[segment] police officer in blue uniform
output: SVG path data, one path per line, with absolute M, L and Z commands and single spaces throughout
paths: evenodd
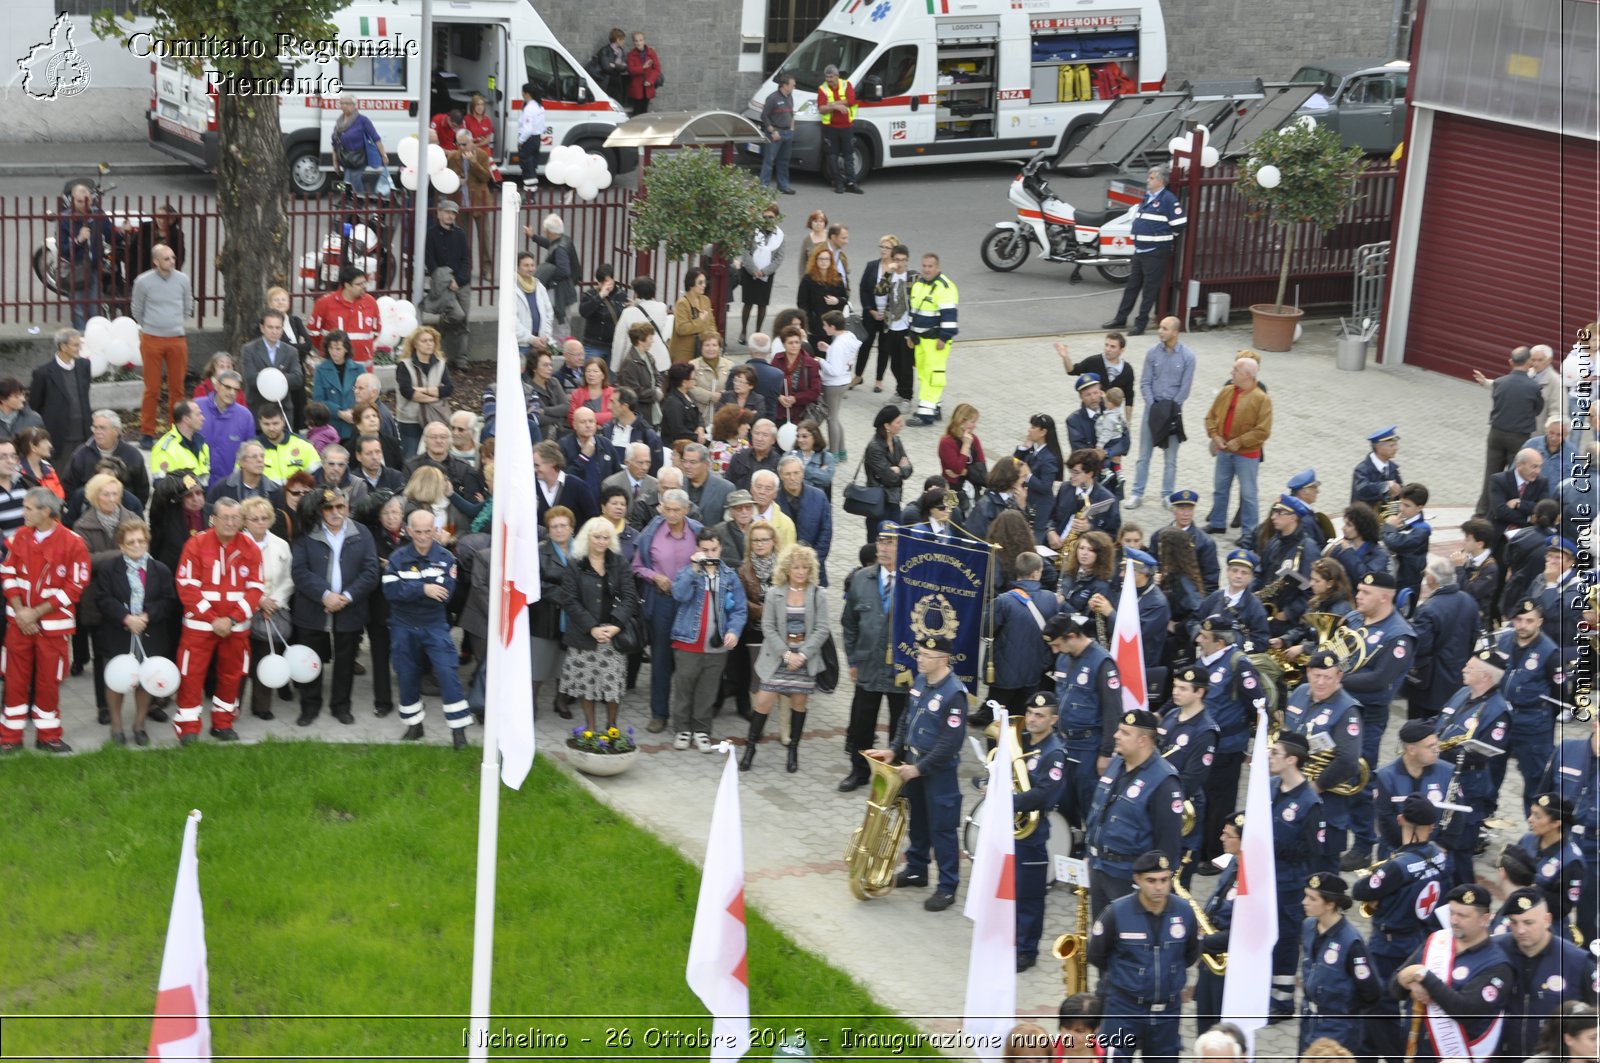
M 1199 857 L 1208 861 L 1220 851 L 1219 834 L 1223 820 L 1236 807 L 1241 766 L 1258 714 L 1268 709 L 1267 694 L 1264 682 L 1245 654 L 1237 647 L 1238 635 L 1227 617 L 1219 614 L 1205 617 L 1196 638 L 1196 666 L 1206 672 L 1205 706 L 1219 727 L 1214 768 L 1205 778 L 1205 803 L 1207 810 Z
M 1167 187 L 1167 174 L 1159 167 L 1152 167 L 1147 174 L 1147 193 L 1139 206 L 1132 228 L 1135 249 L 1131 271 L 1115 316 L 1101 327 L 1108 329 L 1124 329 L 1137 301 L 1140 306 L 1132 328 L 1127 331 L 1129 338 L 1143 335 L 1149 319 L 1156 309 L 1161 286 L 1172 257 L 1177 236 L 1187 224 L 1188 218 L 1177 198 Z
M 1438 734 L 1442 745 L 1466 736 L 1503 754 L 1509 728 L 1508 709 L 1497 688 L 1504 676 L 1506 657 L 1492 649 L 1484 649 L 1469 659 L 1463 671 L 1464 687 L 1453 696 L 1440 713 Z M 1457 796 L 1450 803 L 1468 806 L 1470 811 L 1447 810 L 1441 821 L 1438 840 L 1450 858 L 1449 885 L 1474 882 L 1473 860 L 1486 810 L 1495 793 L 1489 767 L 1493 755 L 1484 751 L 1470 752 L 1457 746 L 1442 754 L 1455 765 L 1458 777 L 1452 784 Z
M 1509 914 L 1509 932 L 1494 938 L 1514 970 L 1514 991 L 1506 1007 L 1506 1019 L 1498 1051 L 1504 1059 L 1522 1060 L 1535 1052 L 1542 1024 L 1566 1000 L 1592 1000 L 1595 978 L 1594 960 L 1588 952 L 1553 933 L 1552 916 L 1543 896 L 1537 889 L 1523 888 L 1511 893 L 1503 910 Z
M 1282 732 L 1300 734 L 1313 749 L 1333 748 L 1335 754 L 1314 779 L 1315 787 L 1321 796 L 1328 829 L 1326 840 L 1315 869 L 1332 874 L 1344 850 L 1349 822 L 1349 797 L 1331 792 L 1331 788 L 1353 782 L 1360 776 L 1362 725 L 1359 704 L 1342 689 L 1343 674 L 1336 656 L 1329 650 L 1317 650 L 1304 659 L 1305 681 L 1292 692 L 1284 708 Z
M 1025 712 L 1021 752 L 1029 778 L 1029 791 L 1013 794 L 1013 811 L 1018 814 L 1038 812 L 1037 825 L 1028 837 L 1015 839 L 1015 858 L 1018 869 L 1016 909 L 1017 971 L 1024 971 L 1035 965 L 1043 926 L 1049 862 L 1050 812 L 1055 808 L 1066 784 L 1065 749 L 1056 727 L 1058 713 L 1053 696 L 1044 693 L 1034 695 Z
M 1097 915 L 1112 901 L 1133 891 L 1132 865 L 1143 854 L 1155 849 L 1167 857 L 1170 869 L 1177 869 L 1180 858 L 1184 793 L 1176 771 L 1156 749 L 1157 716 L 1146 710 L 1125 711 L 1115 732 L 1115 752 L 1098 781 L 1086 829 L 1091 885 L 1091 910 Z
M 1105 1001 L 1105 1016 L 1100 1029 L 1101 1037 L 1123 1038 L 1109 1043 L 1130 1045 L 1127 1056 L 1130 1060 L 1135 1050 L 1150 1063 L 1177 1063 L 1180 1049 L 1179 1022 L 1187 970 L 1200 956 L 1200 942 L 1193 910 L 1188 903 L 1170 892 L 1175 865 L 1165 852 L 1149 851 L 1137 857 L 1131 867 L 1137 892 L 1118 898 L 1096 917 L 1089 935 L 1087 959 L 1101 971 L 1098 990 Z
M 1514 969 L 1501 948 L 1488 934 L 1490 894 L 1481 886 L 1463 884 L 1444 897 L 1450 906 L 1450 928 L 1433 931 L 1389 982 L 1392 995 L 1398 1000 L 1410 1000 L 1409 1012 L 1433 1004 L 1442 1014 L 1435 1015 L 1430 1007 L 1422 1018 L 1423 1031 L 1414 1058 L 1417 1063 L 1436 1063 L 1441 1051 L 1451 1059 L 1493 1052 L 1498 1026 L 1513 995 Z
M 1121 683 L 1114 660 L 1093 638 L 1094 623 L 1082 615 L 1062 612 L 1048 618 L 1044 634 L 1056 656 L 1054 678 L 1059 711 L 1058 726 L 1069 765 L 1067 785 L 1063 789 L 1058 808 L 1070 826 L 1083 827 L 1093 800 L 1095 782 L 1113 753 L 1113 740 L 1122 705 Z
M 1270 635 L 1269 620 L 1266 609 L 1251 589 L 1259 559 L 1253 551 L 1240 548 L 1228 553 L 1222 585 L 1202 600 L 1195 612 L 1196 621 L 1191 625 L 1190 638 L 1198 633 L 1200 619 L 1219 613 L 1229 618 L 1240 633 L 1247 653 L 1264 652 Z
M 1308 468 L 1293 475 L 1286 483 L 1286 494 L 1302 502 L 1313 513 L 1303 524 L 1304 530 L 1315 544 L 1319 555 L 1330 539 L 1334 537 L 1334 529 L 1330 518 L 1314 509 L 1320 493 L 1320 483 L 1314 468 Z
M 1184 792 L 1193 809 L 1195 825 L 1183 838 L 1183 851 L 1180 870 L 1180 882 L 1187 885 L 1187 877 L 1193 875 L 1201 840 L 1201 833 L 1207 820 L 1204 783 L 1213 768 L 1219 727 L 1205 705 L 1208 676 L 1204 669 L 1191 666 L 1178 671 L 1172 682 L 1171 699 L 1163 710 L 1157 741 L 1162 755 L 1177 771 Z
M 1585 737 L 1565 740 L 1557 748 L 1537 788 L 1541 793 L 1550 792 L 1558 793 L 1571 804 L 1573 811 L 1570 834 L 1585 860 L 1579 901 L 1575 911 L 1575 925 L 1588 943 L 1600 936 L 1600 850 L 1600 716 L 1596 716 L 1590 734 Z
M 1376 510 L 1385 504 L 1398 498 L 1403 482 L 1398 465 L 1394 460 L 1400 440 L 1396 426 L 1389 426 L 1374 432 L 1367 437 L 1371 450 L 1367 458 L 1354 468 L 1352 476 L 1351 503 L 1365 502 Z
M 1326 827 L 1321 798 L 1303 774 L 1303 766 L 1309 757 L 1309 745 L 1302 735 L 1282 732 L 1269 748 L 1269 769 L 1274 779 L 1271 791 L 1276 882 L 1278 897 L 1278 938 L 1272 954 L 1272 984 L 1269 1005 L 1269 1021 L 1282 1021 L 1294 1015 L 1295 977 L 1301 921 L 1300 902 L 1306 880 L 1326 841 Z
M 456 587 L 456 566 L 453 554 L 434 540 L 434 520 L 431 511 L 416 510 L 406 517 L 411 540 L 393 550 L 381 583 L 388 606 L 392 658 L 400 697 L 399 716 L 408 725 L 402 740 L 413 741 L 423 738 L 422 668 L 427 661 L 439 685 L 444 714 L 456 749 L 467 747 L 465 729 L 473 719 L 460 681 L 458 652 L 451 635 L 446 607 Z
M 927 886 L 930 855 L 938 864 L 938 889 L 924 901 L 925 910 L 937 912 L 951 907 L 959 881 L 959 837 L 961 797 L 958 774 L 961 746 L 966 731 L 967 691 L 951 669 L 951 640 L 937 635 L 919 640 L 916 652 L 917 675 L 892 748 L 868 750 L 866 756 L 894 765 L 904 782 L 903 792 L 910 802 L 909 841 L 905 867 L 896 875 L 896 886 Z
M 1432 914 L 1445 892 L 1446 856 L 1430 838 L 1439 815 L 1435 805 L 1420 793 L 1406 796 L 1397 817 L 1401 843 L 1392 855 L 1350 887 L 1355 901 L 1376 903 L 1367 950 L 1376 976 L 1385 985 L 1409 955 L 1422 943 L 1429 931 L 1438 925 Z M 1399 1009 L 1385 996 L 1375 1007 L 1366 1045 L 1369 1056 L 1387 1056 L 1391 1061 L 1403 1059 L 1405 1035 L 1399 1024 Z
M 1544 628 L 1544 610 L 1533 598 L 1524 598 L 1512 607 L 1511 630 L 1502 630 L 1495 638 L 1495 646 L 1507 659 L 1506 671 L 1499 690 L 1511 712 L 1507 754 L 1492 761 L 1490 770 L 1497 796 L 1513 756 L 1517 760 L 1523 782 L 1523 807 L 1526 815 L 1537 792 L 1537 784 L 1554 751 L 1556 706 L 1546 698 L 1558 698 L 1564 681 L 1561 653 Z M 1493 803 L 1486 813 L 1492 815 L 1495 809 Z
M 1308 603 L 1311 568 L 1321 553 L 1304 529 L 1311 517 L 1310 508 L 1292 496 L 1283 495 L 1269 509 L 1268 520 L 1276 534 L 1261 545 L 1260 562 L 1252 589 L 1268 613 L 1270 634 L 1278 637 L 1300 621 Z
M 1303 997 L 1300 1012 L 1299 1051 L 1303 1057 L 1311 1041 L 1329 1036 L 1352 1053 L 1361 1054 L 1363 1042 L 1361 1014 L 1378 1001 L 1383 989 L 1369 962 L 1366 945 L 1359 932 L 1343 914 L 1352 904 L 1346 881 L 1330 873 L 1316 873 L 1307 880 L 1301 904 L 1305 917 L 1301 930 L 1300 944 Z
M 1535 874 L 1534 886 L 1540 890 L 1556 919 L 1557 931 L 1564 939 L 1572 940 L 1570 916 L 1579 899 L 1584 868 L 1583 855 L 1568 835 L 1568 825 L 1572 822 L 1573 808 L 1559 793 L 1544 793 L 1535 798 L 1526 818 L 1530 831 L 1519 840 L 1518 847 L 1531 858 Z
M 1134 548 L 1124 548 L 1124 556 L 1132 562 L 1144 659 L 1149 670 L 1164 658 L 1168 629 L 1172 616 L 1169 600 L 1154 580 L 1158 562 L 1152 555 Z M 1113 584 L 1108 596 L 1101 594 L 1090 600 L 1089 609 L 1105 617 L 1108 630 L 1115 630 L 1116 604 L 1121 602 L 1122 582 L 1120 576 Z M 1147 683 L 1147 688 L 1156 685 Z
M 1407 721 L 1398 732 L 1403 754 L 1375 772 L 1375 810 L 1379 839 L 1379 857 L 1386 858 L 1401 845 L 1401 830 L 1396 817 L 1404 801 L 1412 794 L 1423 795 L 1436 807 L 1444 801 L 1454 770 L 1453 764 L 1440 760 L 1438 739 L 1431 720 L 1417 719 Z
M 1383 571 L 1364 574 L 1355 590 L 1355 609 L 1343 619 L 1343 627 L 1363 634 L 1367 656 L 1365 663 L 1345 676 L 1343 687 L 1361 706 L 1363 728 L 1361 753 L 1370 766 L 1377 763 L 1382 737 L 1388 725 L 1390 708 L 1414 660 L 1415 631 L 1395 608 L 1396 582 L 1392 575 Z M 1366 789 L 1349 799 L 1352 848 L 1340 866 L 1348 872 L 1367 864 L 1376 839 L 1373 802 L 1374 789 L 1370 779 Z
M 1228 816 L 1221 831 L 1222 857 L 1226 865 L 1221 871 L 1214 890 L 1201 909 L 1211 930 L 1202 937 L 1202 951 L 1205 955 L 1223 957 L 1227 954 L 1234 902 L 1236 898 L 1239 858 L 1245 817 L 1241 811 Z M 1194 996 L 1196 1033 L 1203 1033 L 1222 1020 L 1224 977 L 1203 964 L 1198 971 Z

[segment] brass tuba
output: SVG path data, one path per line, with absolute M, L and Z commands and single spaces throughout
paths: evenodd
M 1024 732 L 1023 716 L 1012 716 L 1013 744 L 1014 749 L 1011 766 L 1014 794 L 1027 793 L 1031 788 L 1031 781 L 1026 764 L 1026 754 L 1021 746 Z M 1018 840 L 1026 839 L 1036 831 L 1042 815 L 1038 810 L 1014 813 L 1014 837 Z M 985 737 L 997 743 L 999 738 L 999 721 L 994 721 L 985 730 Z M 991 763 L 998 750 L 998 744 L 990 750 L 986 763 Z
M 1068 996 L 1089 991 L 1089 978 L 1087 954 L 1087 941 L 1090 905 L 1088 888 L 1079 886 L 1075 891 L 1078 900 L 1077 923 L 1077 933 L 1063 934 L 1054 940 L 1051 953 L 1062 964 L 1064 992 Z
M 1182 885 L 1177 874 L 1173 874 L 1171 888 L 1175 895 L 1189 903 L 1195 917 L 1196 924 L 1201 934 L 1210 935 L 1217 932 L 1215 927 L 1203 913 L 1202 907 Z M 1200 959 L 1214 975 L 1223 976 L 1226 969 L 1227 953 L 1213 954 L 1203 952 Z M 1189 858 L 1186 852 L 1185 861 Z
M 862 824 L 853 834 L 845 855 L 851 892 L 860 900 L 885 896 L 893 890 L 897 856 L 908 825 L 909 801 L 899 795 L 903 781 L 895 768 L 875 758 L 866 758 L 871 774 L 869 785 L 868 808 Z

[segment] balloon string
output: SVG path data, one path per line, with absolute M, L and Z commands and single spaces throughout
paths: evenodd
M 132 633 L 130 646 L 134 656 L 142 663 L 147 656 L 143 646 L 141 636 Z

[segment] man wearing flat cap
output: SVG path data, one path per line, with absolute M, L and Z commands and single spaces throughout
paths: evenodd
M 1132 561 L 1144 658 L 1148 669 L 1155 667 L 1163 660 L 1171 615 L 1171 604 L 1154 579 L 1157 569 L 1157 559 L 1144 551 L 1129 547 L 1124 549 L 1124 556 Z M 1126 569 L 1120 569 L 1108 596 L 1096 593 L 1087 603 L 1091 611 L 1105 617 L 1108 630 L 1114 630 L 1116 619 L 1116 604 L 1121 602 L 1121 588 Z
M 1527 817 L 1529 832 L 1518 841 L 1518 848 L 1530 857 L 1535 873 L 1534 885 L 1541 891 L 1555 919 L 1558 934 L 1568 940 L 1572 940 L 1571 915 L 1580 897 L 1585 858 L 1569 836 L 1574 810 L 1570 802 L 1558 793 L 1543 793 L 1533 799 Z
M 1496 1052 L 1506 1010 L 1515 988 L 1513 967 L 1488 934 L 1490 894 L 1486 888 L 1474 884 L 1458 886 L 1444 897 L 1449 904 L 1449 929 L 1435 930 L 1392 979 L 1389 988 L 1396 999 L 1412 1002 L 1407 1016 L 1421 1014 L 1422 1028 L 1414 1058 L 1419 1063 L 1436 1063 L 1440 1060 L 1486 1060 Z
M 1302 921 L 1299 904 L 1308 874 L 1321 862 L 1327 829 L 1321 798 L 1303 774 L 1310 747 L 1302 735 L 1282 731 L 1268 750 L 1268 767 L 1274 781 L 1271 789 L 1273 842 L 1278 903 L 1278 938 L 1272 954 L 1272 982 L 1269 1003 L 1270 1021 L 1283 1021 L 1294 1014 L 1295 975 Z
M 1311 510 L 1297 499 L 1284 495 L 1270 506 L 1268 519 L 1275 534 L 1259 545 L 1260 563 L 1256 570 L 1252 591 L 1259 597 L 1268 614 L 1271 634 L 1277 637 L 1299 622 L 1308 602 L 1311 569 L 1321 552 L 1305 531 Z
M 1556 706 L 1549 699 L 1558 699 L 1565 679 L 1560 650 L 1547 632 L 1543 609 L 1533 598 L 1522 598 L 1509 611 L 1510 630 L 1503 630 L 1494 637 L 1495 648 L 1508 659 L 1499 692 L 1508 706 L 1510 717 L 1506 756 L 1491 761 L 1490 770 L 1497 796 L 1513 758 L 1517 760 L 1523 783 L 1524 816 L 1532 806 L 1539 779 L 1548 763 L 1555 747 Z M 1493 806 L 1485 814 L 1494 814 Z
M 1097 778 L 1109 765 L 1114 748 L 1114 738 L 1122 709 L 1121 682 L 1114 659 L 1093 639 L 1094 624 L 1085 616 L 1062 611 L 1049 618 L 1043 632 L 1055 657 L 1053 675 L 1059 710 L 1058 726 L 1069 763 L 1069 781 L 1062 794 L 1059 810 L 1068 823 L 1076 827 L 1084 827 L 1092 802 Z
M 1487 648 L 1470 657 L 1462 673 L 1465 686 L 1453 696 L 1440 713 L 1437 732 L 1442 746 L 1454 739 L 1470 737 L 1477 750 L 1469 752 L 1460 741 L 1443 756 L 1458 769 L 1457 803 L 1471 808 L 1469 812 L 1453 811 L 1443 818 L 1437 839 L 1450 858 L 1449 886 L 1474 882 L 1473 859 L 1483 822 L 1496 794 L 1489 768 L 1493 756 L 1503 756 L 1509 729 L 1509 711 L 1498 689 L 1508 663 L 1504 655 Z
M 1363 725 L 1361 756 L 1371 765 L 1377 763 L 1382 739 L 1388 724 L 1390 709 L 1414 661 L 1415 631 L 1395 608 L 1396 580 L 1387 572 L 1370 572 L 1363 576 L 1355 590 L 1355 610 L 1345 616 L 1342 627 L 1359 635 L 1367 656 L 1360 667 L 1348 670 L 1342 686 L 1360 705 Z M 1374 788 L 1370 781 L 1360 794 L 1350 797 L 1350 825 L 1353 836 L 1352 847 L 1340 869 L 1349 871 L 1367 864 L 1376 838 L 1373 804 Z
M 1375 813 L 1379 837 L 1379 856 L 1386 858 L 1402 844 L 1397 816 L 1405 799 L 1414 794 L 1423 795 L 1436 806 L 1444 801 L 1454 772 L 1453 765 L 1440 759 L 1438 738 L 1431 720 L 1408 720 L 1400 729 L 1401 755 L 1375 772 Z
M 1091 906 L 1097 915 L 1114 900 L 1133 892 L 1133 864 L 1144 854 L 1156 850 L 1169 861 L 1169 868 L 1175 872 L 1181 858 L 1184 793 L 1175 768 L 1159 755 L 1156 745 L 1159 722 L 1154 713 L 1140 709 L 1124 711 L 1114 735 L 1114 755 L 1098 779 L 1086 825 L 1088 862 L 1091 873 Z
M 1600 937 L 1600 716 L 1596 716 L 1587 735 L 1564 740 L 1557 748 L 1537 788 L 1540 793 L 1558 792 L 1571 803 L 1574 816 L 1571 833 L 1584 859 L 1583 881 L 1579 901 L 1574 912 L 1575 924 L 1587 942 Z
M 1368 953 L 1377 979 L 1384 985 L 1438 924 L 1433 914 L 1447 886 L 1445 853 L 1430 838 L 1439 814 L 1434 804 L 1420 793 L 1405 796 L 1399 808 L 1386 813 L 1398 823 L 1399 847 L 1369 875 L 1358 875 L 1350 889 L 1353 900 L 1373 905 L 1372 931 L 1368 940 Z M 1367 1055 L 1403 1059 L 1405 1036 L 1394 1000 L 1385 996 L 1374 1009 L 1366 1040 Z
M 1398 465 L 1394 459 L 1399 449 L 1400 437 L 1396 426 L 1389 426 L 1371 433 L 1367 438 L 1371 452 L 1353 471 L 1350 503 L 1365 502 L 1376 510 L 1385 503 L 1397 498 L 1403 483 Z
M 936 912 L 952 907 L 959 882 L 959 839 L 961 797 L 958 773 L 961 748 L 966 728 L 967 694 L 951 667 L 952 644 L 948 638 L 933 636 L 919 640 L 916 649 L 917 675 L 912 684 L 907 707 L 890 748 L 867 750 L 866 755 L 895 766 L 905 784 L 903 790 L 910 803 L 909 841 L 905 866 L 894 880 L 899 887 L 926 887 L 929 883 L 929 862 L 938 861 L 938 889 L 924 901 L 925 910 Z
M 1361 773 L 1362 723 L 1359 704 L 1341 687 L 1344 675 L 1336 655 L 1327 650 L 1315 650 L 1303 662 L 1305 681 L 1292 691 L 1284 708 L 1282 732 L 1300 734 L 1312 748 L 1334 750 L 1334 755 L 1311 783 L 1321 796 L 1328 825 L 1327 838 L 1316 869 L 1331 872 L 1336 869 L 1347 842 L 1346 833 L 1350 825 L 1350 801 L 1360 799 L 1331 792 L 1333 788 L 1356 782 Z
M 1179 1020 L 1187 971 L 1200 957 L 1200 941 L 1193 911 L 1188 902 L 1170 894 L 1176 866 L 1167 852 L 1151 850 L 1136 856 L 1130 866 L 1136 891 L 1115 900 L 1095 918 L 1088 941 L 1088 962 L 1100 969 L 1099 992 L 1105 999 L 1104 1019 L 1098 1033 L 1114 1038 L 1107 1044 L 1128 1044 L 1126 1057 L 1131 1059 L 1135 1050 L 1150 1063 L 1177 1063 L 1180 1047 Z
M 1207 673 L 1205 705 L 1219 728 L 1214 767 L 1205 780 L 1206 817 L 1200 836 L 1200 856 L 1208 861 L 1220 852 L 1219 832 L 1224 818 L 1236 805 L 1240 770 L 1258 717 L 1269 709 L 1268 687 L 1251 662 L 1238 646 L 1238 635 L 1227 616 L 1215 615 L 1203 619 L 1195 641 L 1196 665 Z
M 1510 894 L 1499 916 L 1507 921 L 1507 931 L 1492 938 L 1512 966 L 1515 975 L 1513 992 L 1506 1005 L 1506 1019 L 1498 1050 L 1502 1058 L 1520 1060 L 1536 1052 L 1541 1025 L 1567 1000 L 1591 1000 L 1595 981 L 1595 961 L 1591 954 L 1552 932 L 1552 914 L 1539 890 L 1525 887 Z
M 1157 747 L 1178 773 L 1183 789 L 1194 809 L 1194 826 L 1184 837 L 1180 882 L 1194 873 L 1205 825 L 1214 818 L 1209 816 L 1205 783 L 1213 770 L 1219 727 L 1206 706 L 1208 675 L 1204 668 L 1191 665 L 1178 671 L 1173 677 L 1170 702 L 1162 711 Z
M 1300 938 L 1303 997 L 1300 1013 L 1299 1052 L 1303 1057 L 1312 1040 L 1329 1037 L 1358 1055 L 1364 1043 L 1361 1016 L 1382 996 L 1382 987 L 1369 962 L 1366 943 L 1344 914 L 1352 905 L 1347 883 L 1336 875 L 1318 872 L 1306 880 L 1301 905 L 1305 915 Z

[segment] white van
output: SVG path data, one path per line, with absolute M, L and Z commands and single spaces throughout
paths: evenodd
M 284 74 L 306 85 L 318 78 L 342 80 L 343 91 L 371 119 L 396 165 L 395 147 L 404 136 L 416 133 L 419 106 L 428 106 L 430 116 L 466 107 L 473 91 L 485 94 L 496 133 L 492 153 L 507 174 L 518 172 L 515 136 L 523 82 L 540 85 L 548 118 L 545 146 L 575 144 L 608 157 L 613 173 L 627 172 L 637 166 L 637 152 L 604 149 L 603 140 L 628 116 L 553 35 L 530 0 L 472 0 L 434 5 L 432 70 L 420 70 L 420 1 L 370 2 L 354 3 L 333 16 L 338 42 L 389 41 L 395 54 L 319 61 L 314 56 Z M 205 78 L 191 76 L 173 59 L 152 56 L 153 93 L 148 124 L 149 142 L 157 149 L 206 169 L 215 168 L 218 150 L 215 93 Z M 339 98 L 310 92 L 283 93 L 279 112 L 293 190 L 301 196 L 320 196 L 335 178 L 330 149 L 332 127 L 339 117 Z
M 819 171 L 824 163 L 816 99 L 824 68 L 832 63 L 854 86 L 859 106 L 856 118 L 856 174 L 863 175 L 873 168 L 968 159 L 1015 159 L 1048 149 L 1060 154 L 1118 94 L 1161 90 L 1167 73 L 1166 37 L 1160 0 L 841 0 L 750 100 L 746 116 L 756 120 L 780 73 L 795 77 L 796 123 L 792 167 Z

